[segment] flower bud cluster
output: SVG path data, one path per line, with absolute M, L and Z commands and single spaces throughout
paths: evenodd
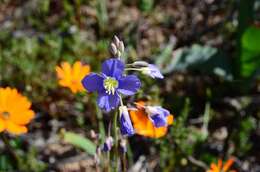
M 124 49 L 125 49 L 123 41 L 122 41 L 116 36 L 114 36 L 113 40 L 110 45 L 109 49 L 111 54 L 115 57 L 116 57 L 120 58 L 123 53 L 124 53 Z

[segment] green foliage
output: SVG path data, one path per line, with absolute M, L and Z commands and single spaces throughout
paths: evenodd
M 238 56 L 236 59 L 237 62 L 236 67 L 235 75 L 237 76 L 241 76 L 248 77 L 252 71 L 251 72 L 249 67 L 249 69 L 246 69 L 244 59 L 249 57 L 244 57 L 246 56 L 250 56 L 250 53 L 246 53 L 243 49 L 242 41 L 243 37 L 243 35 L 248 28 L 253 23 L 254 15 L 254 8 L 255 0 L 243 0 L 239 2 L 238 15 L 237 40 L 237 52 Z
M 260 28 L 259 28 L 252 26 L 253 27 L 249 27 L 244 33 L 242 39 L 242 43 L 241 62 L 241 72 L 242 76 L 247 77 L 251 76 L 257 70 L 259 70 L 260 66 Z
M 84 150 L 87 153 L 91 155 L 94 155 L 96 152 L 96 146 L 93 142 L 86 138 L 78 134 L 71 132 L 65 132 L 63 133 L 64 141 L 65 141 L 79 148 Z
M 30 150 L 25 153 L 26 152 L 17 151 L 19 156 L 19 158 L 18 165 L 20 170 L 26 172 L 28 171 L 33 172 L 44 172 L 46 169 L 47 165 L 41 161 L 36 159 L 35 157 L 37 157 L 37 152 L 35 148 L 31 147 L 28 149 Z
M 241 121 L 241 123 L 240 127 L 235 130 L 232 136 L 236 144 L 236 148 L 237 154 L 241 156 L 245 155 L 245 153 L 249 151 L 252 146 L 252 144 L 249 139 L 250 139 L 251 132 L 256 129 L 256 122 L 255 118 L 249 116 L 247 117 Z
M 208 46 L 203 46 L 195 44 L 193 45 L 189 48 L 186 47 L 178 49 L 175 51 L 173 57 L 171 53 L 173 46 L 171 42 L 162 52 L 156 59 L 156 64 L 161 68 L 162 72 L 166 74 L 171 72 L 174 71 L 198 71 L 202 73 L 210 74 L 214 74 L 224 78 L 224 79 L 231 80 L 232 78 L 231 70 L 231 66 L 226 56 L 215 48 Z
M 13 171 L 14 169 L 13 165 L 12 164 L 12 160 L 9 158 L 11 157 L 9 157 L 5 154 L 1 154 L 0 157 L 0 170 L 1 172 L 4 171 L 2 172 L 7 171 Z
M 10 141 L 10 147 L 11 145 L 13 149 L 12 149 L 15 154 L 17 158 L 18 163 L 17 166 L 20 172 L 43 172 L 46 170 L 47 166 L 45 163 L 38 159 L 37 160 L 38 153 L 34 146 L 30 146 L 27 151 L 24 151 L 22 148 L 22 143 L 21 139 L 17 138 L 15 139 Z M 14 164 L 14 159 L 10 159 L 12 158 L 8 155 L 10 154 L 1 154 L 0 157 L 0 171 L 16 171 Z
M 3 13 L 1 17 L 0 47 L 0 85 L 16 87 L 32 100 L 33 108 L 41 118 L 36 118 L 36 128 L 41 127 L 42 118 L 50 118 L 48 113 L 51 108 L 58 113 L 65 112 L 66 120 L 70 118 L 71 113 L 84 114 L 76 116 L 75 123 L 67 125 L 68 120 L 60 123 L 66 123 L 65 127 L 72 129 L 79 129 L 84 130 L 98 126 L 89 122 L 89 118 L 98 122 L 99 129 L 100 143 L 104 143 L 105 129 L 108 125 L 108 115 L 104 115 L 96 105 L 96 97 L 87 95 L 87 101 L 81 102 L 85 97 L 81 96 L 73 106 L 68 106 L 65 102 L 63 107 L 56 107 L 56 99 L 66 102 L 73 102 L 76 95 L 68 94 L 64 95 L 57 86 L 57 79 L 55 75 L 55 66 L 64 60 L 71 63 L 77 60 L 90 64 L 92 72 L 98 70 L 103 59 L 109 57 L 107 49 L 113 34 L 125 35 L 124 39 L 127 46 L 126 61 L 141 60 L 142 48 L 148 45 L 151 50 L 144 54 L 151 54 L 159 50 L 159 46 L 152 44 L 160 39 L 165 40 L 172 34 L 176 33 L 179 41 L 183 40 L 178 35 L 179 29 L 171 26 L 179 24 L 177 20 L 171 23 L 177 14 L 168 9 L 157 14 L 159 7 L 161 2 L 152 0 L 128 1 L 123 2 L 100 0 L 66 0 L 62 1 L 40 0 L 31 0 L 24 2 L 14 3 L 10 0 L 6 0 L 2 3 L 8 3 L 5 13 L 9 13 L 12 8 L 15 19 L 10 18 Z M 249 97 L 256 93 L 246 80 L 232 80 L 235 73 L 231 74 L 234 65 L 227 59 L 232 59 L 232 54 L 238 54 L 233 58 L 240 59 L 240 71 L 243 77 L 249 77 L 260 72 L 260 29 L 252 25 L 252 18 L 253 14 L 252 7 L 254 0 L 240 0 L 239 24 L 238 28 L 232 23 L 236 23 L 233 16 L 230 25 L 237 28 L 241 52 L 233 51 L 233 39 L 224 40 L 223 46 L 231 45 L 225 53 L 221 50 L 213 47 L 192 42 L 190 47 L 185 46 L 176 48 L 175 40 L 171 39 L 162 49 L 160 53 L 149 60 L 154 61 L 165 75 L 165 79 L 160 81 L 150 79 L 143 75 L 138 76 L 143 83 L 142 88 L 136 96 L 137 100 L 146 98 L 163 106 L 169 107 L 176 112 L 174 124 L 170 127 L 167 135 L 161 139 L 152 139 L 157 145 L 149 144 L 151 149 L 159 145 L 160 149 L 155 149 L 155 154 L 160 156 L 160 166 L 166 171 L 180 171 L 189 166 L 193 167 L 186 171 L 194 171 L 193 164 L 183 165 L 190 155 L 209 164 L 219 158 L 216 154 L 204 149 L 212 139 L 211 131 L 222 125 L 222 118 L 229 117 L 234 118 L 229 114 L 230 110 L 218 105 L 228 97 L 239 97 L 241 91 Z M 230 142 L 234 143 L 235 147 L 234 155 L 245 156 L 254 144 L 249 137 L 256 127 L 257 120 L 252 116 L 246 116 L 231 133 Z M 15 139 L 11 144 L 20 157 L 19 168 L 24 171 L 45 171 L 47 166 L 40 159 L 37 151 L 31 146 L 25 151 L 21 141 Z M 92 141 L 78 134 L 71 132 L 66 132 L 63 139 L 70 144 L 83 150 L 93 156 L 97 147 Z M 0 171 L 15 171 L 12 161 L 8 155 L 0 154 Z M 203 82 L 204 75 L 212 75 L 212 74 L 229 81 L 233 88 L 217 81 L 216 88 L 214 79 L 207 78 L 207 83 Z M 203 94 L 208 86 L 213 87 L 214 95 L 209 101 Z M 202 122 L 198 124 L 191 124 L 192 115 L 198 115 Z M 220 111 L 219 121 L 210 121 L 215 111 Z M 133 149 L 133 154 L 128 157 L 135 157 L 140 154 L 134 149 L 140 145 L 127 145 Z M 175 71 L 188 71 L 188 74 L 180 76 L 175 75 Z M 215 35 L 225 39 L 225 34 L 213 30 Z M 200 73 L 199 78 L 194 78 L 189 72 Z M 221 15 L 213 18 L 222 20 L 223 14 L 221 9 Z M 258 87 L 258 81 L 253 80 L 253 86 Z M 230 103 L 237 105 L 236 98 Z M 17 16 L 20 10 L 25 15 Z M 183 20 L 180 26 L 187 23 Z M 190 101 L 188 97 L 196 97 Z M 136 100 L 125 98 L 131 102 Z M 164 1 L 164 5 L 171 1 Z M 135 15 L 141 19 L 134 19 Z M 137 46 L 141 50 L 134 50 Z M 124 12 L 130 9 L 129 14 Z M 222 155 L 226 152 L 217 152 Z M 161 95 L 166 95 L 167 100 Z M 259 2 L 255 5 L 259 8 Z M 224 143 L 216 143 L 223 146 Z M 123 10 L 124 16 L 120 15 Z M 177 5 L 183 1 L 178 1 Z M 32 135 L 35 131 L 30 131 Z
M 103 31 L 106 29 L 106 26 L 108 22 L 108 17 L 106 4 L 106 0 L 97 0 L 96 3 L 97 3 L 96 6 L 97 17 L 99 26 L 102 32 Z
M 140 0 L 139 3 L 139 9 L 142 11 L 147 12 L 152 10 L 154 4 L 154 0 Z
M 180 162 L 179 161 L 181 158 L 187 156 L 184 154 L 191 154 L 192 152 L 192 147 L 191 147 L 189 142 L 188 141 L 189 134 L 189 130 L 186 126 L 186 121 L 188 117 L 190 110 L 190 101 L 188 98 L 185 100 L 185 104 L 182 111 L 180 115 L 176 117 L 176 115 L 174 121 L 173 126 L 170 127 L 170 133 L 168 134 L 170 138 L 161 140 L 160 151 L 160 160 L 161 158 L 160 164 L 162 168 L 166 171 L 170 171 L 176 168 Z

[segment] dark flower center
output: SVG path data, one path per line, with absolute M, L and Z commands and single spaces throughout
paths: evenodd
M 7 120 L 8 119 L 10 115 L 9 112 L 5 111 L 0 114 L 0 115 L 3 119 Z
M 106 91 L 106 93 L 111 94 L 113 94 L 114 96 L 115 91 L 118 86 L 118 82 L 115 78 L 109 77 L 108 77 L 103 81 L 103 85 Z

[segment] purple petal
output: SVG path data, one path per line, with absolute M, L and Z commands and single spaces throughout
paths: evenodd
M 139 79 L 134 75 L 129 75 L 124 77 L 123 77 L 118 80 L 119 81 L 118 92 L 119 92 L 125 95 L 132 95 L 136 93 L 141 86 L 141 83 Z
M 167 110 L 159 106 L 147 106 L 146 109 L 146 111 L 149 115 L 150 120 L 151 120 L 155 127 L 160 127 L 167 126 L 167 116 L 170 115 L 170 112 Z
M 99 93 L 97 101 L 99 107 L 107 112 L 111 111 L 111 110 L 116 108 L 119 104 L 120 99 L 118 95 L 116 94 L 112 95 L 111 93 L 110 95 L 105 93 L 104 91 L 103 93 Z
M 134 129 L 131 121 L 129 115 L 127 108 L 125 106 L 121 106 L 119 107 L 120 109 L 120 130 L 123 136 L 124 135 L 130 136 L 134 135 L 135 131 L 134 133 Z
M 157 66 L 153 65 L 154 64 L 149 64 L 148 67 L 145 67 L 146 70 L 144 70 L 144 74 L 148 75 L 153 78 L 157 78 L 162 79 L 164 78 Z
M 103 73 L 107 76 L 118 78 L 120 78 L 122 76 L 124 69 L 124 63 L 122 61 L 115 58 L 110 58 L 112 59 L 109 59 L 103 62 L 102 67 L 102 73 Z
M 113 145 L 113 139 L 111 136 L 107 138 L 106 139 L 102 149 L 103 151 L 107 152 L 111 150 Z
M 98 91 L 99 92 L 103 90 L 104 90 L 103 83 L 104 78 L 101 76 L 95 73 L 90 73 L 90 74 L 84 77 L 82 81 L 82 83 L 85 89 L 86 89 L 90 92 Z
M 152 121 L 152 122 L 155 126 L 155 127 L 159 128 L 157 127 L 162 127 L 167 126 L 167 118 L 163 115 L 165 114 L 155 114 L 157 115 L 150 116 L 150 117 Z
M 171 114 L 170 113 L 169 111 L 165 109 L 160 106 L 154 106 L 157 110 L 159 112 L 156 112 L 162 114 L 166 117 Z

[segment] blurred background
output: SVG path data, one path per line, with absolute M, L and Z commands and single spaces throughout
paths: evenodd
M 167 135 L 157 140 L 136 135 L 130 138 L 129 155 L 128 153 L 129 168 L 139 164 L 140 170 L 153 171 L 203 171 L 219 159 L 228 160 L 231 156 L 235 157 L 235 162 L 232 167 L 238 171 L 253 172 L 260 171 L 260 74 L 260 0 L 134 0 L 130 1 L 126 0 L 0 0 L 0 87 L 8 86 L 15 87 L 32 101 L 32 109 L 36 112 L 36 116 L 29 126 L 29 133 L 18 137 L 9 136 L 12 140 L 11 144 L 23 162 L 18 171 L 60 171 L 64 172 L 77 171 L 93 171 L 93 158 L 80 149 L 62 140 L 62 132 L 67 131 L 78 133 L 90 139 L 90 129 L 99 132 L 95 108 L 91 102 L 94 96 L 73 95 L 68 89 L 59 87 L 55 71 L 55 67 L 63 61 L 74 62 L 78 60 L 91 66 L 91 71 L 99 72 L 101 62 L 110 57 L 108 48 L 114 34 L 123 40 L 126 47 L 126 52 L 123 56 L 124 60 L 128 62 L 143 60 L 156 64 L 165 76 L 164 80 L 156 81 L 143 76 L 139 76 L 143 82 L 142 89 L 135 98 L 153 100 L 171 111 L 175 118 L 174 125 L 169 127 Z M 0 171 L 16 171 L 1 141 Z M 103 120 L 106 128 L 109 120 L 109 115 L 104 115 Z

